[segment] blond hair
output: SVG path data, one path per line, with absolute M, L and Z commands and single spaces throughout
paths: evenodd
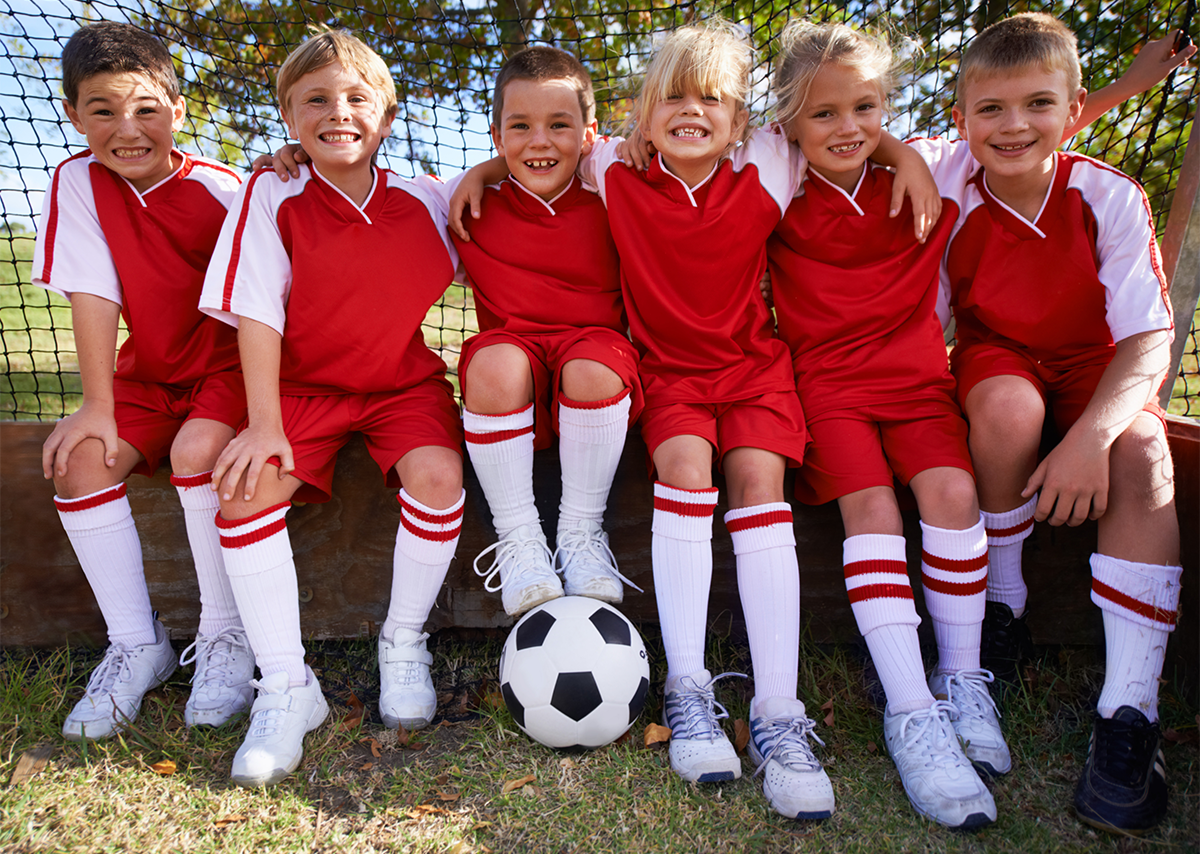
M 388 66 L 379 55 L 347 29 L 331 29 L 316 34 L 303 43 L 286 58 L 277 75 L 277 100 L 285 115 L 290 111 L 290 94 L 296 83 L 304 76 L 336 62 L 346 69 L 354 71 L 379 95 L 386 114 L 394 115 L 397 107 L 396 87 Z
M 875 81 L 878 85 L 885 108 L 898 78 L 908 63 L 896 46 L 898 39 L 860 31 L 839 23 L 814 23 L 802 18 L 794 18 L 788 22 L 780 36 L 773 87 L 776 99 L 775 113 L 777 121 L 786 129 L 801 112 L 808 101 L 812 84 L 822 67 L 828 64 L 850 67 L 860 72 L 865 79 Z M 904 39 L 904 46 L 915 51 L 916 45 Z
M 654 106 L 670 96 L 692 91 L 717 97 L 723 102 L 734 101 L 737 110 L 744 109 L 750 93 L 752 72 L 755 62 L 754 50 L 742 30 L 721 17 L 713 17 L 700 24 L 686 26 L 671 31 L 656 50 L 645 75 L 637 107 L 630 117 L 647 134 Z
M 960 63 L 956 84 L 956 100 L 962 103 L 966 84 L 969 80 L 993 73 L 1038 66 L 1049 72 L 1061 70 L 1066 73 L 1069 94 L 1073 96 L 1081 85 L 1081 74 L 1075 34 L 1059 20 L 1045 13 L 1024 13 L 1007 18 L 986 28 L 969 44 Z

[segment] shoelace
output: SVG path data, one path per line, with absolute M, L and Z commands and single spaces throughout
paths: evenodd
M 990 671 L 981 669 L 958 670 L 946 680 L 946 700 L 953 702 L 955 695 L 959 696 L 959 702 L 954 704 L 960 715 L 972 718 L 987 718 L 989 707 L 998 719 L 1001 715 L 985 684 L 994 682 L 995 677 Z
M 722 704 L 716 701 L 713 686 L 717 680 L 730 676 L 747 678 L 746 674 L 735 672 L 725 672 L 713 677 L 702 686 L 698 685 L 688 676 L 681 680 L 681 689 L 675 693 L 677 706 L 681 720 L 677 725 L 668 715 L 673 738 L 689 740 L 703 738 L 709 741 L 716 741 L 721 734 L 719 720 L 728 718 L 728 712 Z M 682 687 L 685 681 L 691 688 Z
M 410 660 L 387 661 L 383 666 L 387 667 L 390 679 L 394 683 L 404 686 L 424 682 L 420 670 L 421 662 Z M 428 639 L 429 635 L 423 632 L 413 644 L 414 646 Z
M 506 582 L 521 586 L 521 580 L 531 571 L 527 568 L 538 563 L 542 557 L 553 569 L 553 558 L 547 545 L 541 540 L 535 537 L 521 539 L 502 539 L 481 551 L 474 561 L 474 570 L 477 575 L 484 578 L 484 588 L 489 592 L 500 591 Z M 490 553 L 494 553 L 492 562 L 487 568 L 480 568 L 480 561 Z M 501 577 L 501 569 L 507 566 L 513 567 L 507 578 Z M 493 580 L 499 576 L 500 580 L 493 584 Z M 527 554 L 533 559 L 525 559 Z
M 1102 719 L 1094 729 L 1092 750 L 1095 768 L 1106 776 L 1119 781 L 1141 780 L 1149 765 L 1148 754 L 1153 750 L 1155 741 L 1153 728 L 1114 719 Z
M 192 681 L 196 687 L 214 685 L 221 687 L 228 687 L 234 684 L 229 668 L 232 664 L 232 655 L 234 645 L 248 648 L 248 640 L 243 628 L 232 626 L 222 630 L 212 637 L 197 636 L 196 640 L 186 648 L 180 659 L 180 664 L 185 666 L 197 661 L 205 662 L 205 666 L 196 668 Z M 203 681 L 197 684 L 195 680 L 197 675 L 203 675 Z
M 120 643 L 112 643 L 108 648 L 102 661 L 92 673 L 85 691 L 85 695 L 93 698 L 104 695 L 111 695 L 113 688 L 116 683 L 131 673 L 129 658 L 132 652 L 130 648 Z
M 276 708 L 253 710 L 248 727 L 247 738 L 265 738 L 277 733 L 282 729 L 280 724 L 285 710 Z M 261 681 L 251 679 L 249 684 L 257 693 L 284 693 L 282 692 L 266 692 Z
M 957 756 L 958 752 L 953 749 L 958 740 L 951 725 L 944 725 L 940 718 L 943 714 L 951 720 L 957 711 L 949 701 L 936 700 L 929 708 L 908 713 L 901 722 L 899 733 L 901 741 L 907 746 L 918 745 L 917 755 L 925 756 L 927 766 L 935 756 Z M 909 731 L 913 727 L 918 728 L 910 738 Z
M 824 747 L 824 741 L 815 733 L 816 722 L 806 717 L 768 719 L 761 724 L 759 731 L 765 735 L 766 742 L 770 747 L 755 771 L 755 776 L 762 772 L 771 760 L 775 759 L 784 765 L 814 771 L 820 770 L 822 766 L 816 758 L 808 741 L 810 737 Z
M 552 565 L 557 569 L 567 564 L 574 555 L 581 553 L 589 555 L 602 565 L 605 571 L 639 592 L 646 592 L 620 572 L 615 557 L 605 539 L 590 532 L 585 528 L 578 527 L 559 532 L 555 550 L 552 556 Z

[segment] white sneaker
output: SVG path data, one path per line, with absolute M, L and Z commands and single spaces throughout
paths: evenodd
M 931 707 L 908 713 L 885 712 L 884 721 L 885 742 L 900 774 L 902 783 L 911 803 L 918 813 L 948 827 L 967 830 L 976 829 L 995 821 L 996 809 L 992 796 L 963 752 L 951 721 L 953 706 L 945 701 L 935 701 Z
M 169 678 L 177 666 L 177 658 L 161 622 L 155 619 L 154 626 L 156 641 L 132 647 L 117 642 L 108 647 L 101 662 L 92 672 L 84 696 L 69 713 L 63 725 L 63 734 L 68 740 L 99 739 L 111 736 L 127 721 L 131 722 L 137 718 L 144 694 Z
M 621 574 L 616 565 L 616 560 L 609 546 L 608 537 L 598 522 L 590 521 L 579 521 L 567 527 L 559 528 L 556 537 L 556 549 L 554 553 L 554 565 L 563 576 L 565 593 L 569 596 L 584 596 L 613 604 L 620 603 L 623 598 L 623 583 L 628 583 L 640 592 L 644 592 Z
M 396 729 L 401 725 L 408 730 L 417 730 L 430 724 L 437 708 L 437 700 L 430 672 L 433 656 L 427 651 L 426 642 L 429 635 L 398 627 L 391 642 L 381 635 L 378 644 L 378 658 L 380 670 L 381 690 L 379 708 L 384 724 L 390 729 Z
M 715 700 L 712 684 L 726 675 L 745 675 L 724 673 L 712 678 L 707 669 L 668 683 L 664 701 L 664 723 L 671 731 L 669 756 L 672 769 L 684 779 L 691 782 L 714 782 L 737 779 L 741 774 L 741 764 L 734 748 L 725 734 L 719 721 L 728 717 L 728 711 Z
M 303 755 L 303 739 L 305 734 L 320 725 L 328 715 L 328 706 L 317 680 L 311 669 L 306 666 L 307 684 L 290 688 L 288 674 L 281 671 L 250 683 L 259 693 L 252 707 L 248 732 L 233 761 L 231 776 L 235 783 L 250 787 L 271 785 L 287 777 L 298 766 Z
M 184 717 L 186 726 L 220 726 L 235 716 L 248 710 L 254 698 L 254 691 L 250 684 L 254 676 L 255 662 L 244 628 L 231 625 L 212 636 L 197 635 L 195 640 L 184 652 L 179 661 L 180 665 L 195 663 L 191 694 L 185 706 Z
M 492 592 L 502 589 L 502 602 L 506 613 L 515 617 L 545 602 L 563 596 L 563 587 L 553 567 L 553 559 L 544 535 L 539 526 L 521 526 L 479 554 L 474 562 L 475 574 L 485 578 L 485 590 Z M 489 552 L 494 553 L 492 563 L 486 568 L 480 568 L 480 562 Z
M 763 773 L 763 792 L 774 810 L 787 818 L 815 820 L 829 818 L 834 811 L 835 803 L 831 782 L 809 744 L 809 736 L 818 743 L 824 744 L 814 731 L 815 721 L 807 717 L 805 707 L 801 701 L 784 697 L 770 697 L 761 704 L 752 701 L 748 755 L 756 766 L 755 775 Z
M 1012 767 L 1011 755 L 1001 730 L 998 710 L 986 685 L 994 681 L 993 674 L 985 669 L 959 671 L 953 674 L 935 675 L 929 679 L 929 687 L 935 698 L 950 702 L 958 713 L 953 719 L 953 726 L 963 744 L 966 756 L 983 772 L 993 777 L 1008 773 Z

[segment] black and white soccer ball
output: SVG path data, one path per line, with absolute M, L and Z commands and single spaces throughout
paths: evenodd
M 571 596 L 554 599 L 526 613 L 509 634 L 500 659 L 501 692 L 516 723 L 533 739 L 552 748 L 595 748 L 608 744 L 626 732 L 641 712 L 649 688 L 649 663 L 641 637 L 626 617 L 608 604 L 587 597 Z

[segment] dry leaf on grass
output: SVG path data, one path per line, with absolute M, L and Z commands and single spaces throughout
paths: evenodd
M 872 741 L 867 743 L 866 748 L 869 753 L 875 753 L 878 749 L 876 744 Z
M 457 791 L 451 790 L 447 790 L 437 792 L 433 799 L 444 802 L 453 802 L 458 800 L 462 795 Z
M 440 807 L 429 804 L 423 804 L 412 807 L 409 813 L 410 818 L 417 819 L 425 815 L 453 815 L 450 811 Z
M 339 731 L 347 731 L 356 728 L 361 725 L 365 714 L 365 708 L 362 702 L 351 692 L 348 701 L 350 710 L 342 720 L 338 727 Z
M 502 788 L 502 794 L 510 793 L 514 790 L 519 789 L 536 780 L 536 776 L 532 774 L 517 779 L 511 780 L 505 782 Z
M 177 769 L 176 761 L 167 759 L 168 760 L 162 760 L 149 766 L 151 770 L 158 774 L 165 776 L 173 775 Z
M 372 762 L 367 762 L 357 768 L 360 771 L 367 771 L 372 769 L 375 763 Z
M 734 734 L 735 732 L 734 746 L 737 753 L 743 753 L 750 739 L 750 729 L 744 720 L 737 718 L 734 722 Z
M 649 747 L 666 743 L 670 741 L 671 731 L 668 727 L 653 723 L 649 723 L 646 727 L 644 735 L 644 746 Z
M 43 745 L 26 750 L 19 759 L 10 781 L 10 786 L 19 786 L 27 784 L 30 780 L 44 769 L 54 750 L 53 746 Z
M 480 703 L 482 708 L 501 709 L 505 707 L 505 702 L 502 693 L 497 690 L 490 690 L 482 696 Z
M 232 824 L 242 822 L 247 820 L 247 815 L 235 814 L 216 819 L 213 823 L 215 827 L 222 828 Z
M 396 732 L 397 732 L 397 742 L 398 746 L 405 748 L 409 747 L 412 740 L 412 735 L 402 724 L 398 724 Z
M 477 851 L 471 844 L 464 840 L 460 840 L 449 848 L 447 850 L 447 854 L 473 854 Z
M 372 736 L 363 740 L 362 743 L 368 746 L 374 758 L 380 758 L 382 753 L 382 746 L 380 742 Z
M 834 702 L 831 697 L 826 703 L 821 706 L 821 710 L 827 713 L 824 719 L 824 723 L 826 726 L 833 727 L 835 722 L 834 709 Z

